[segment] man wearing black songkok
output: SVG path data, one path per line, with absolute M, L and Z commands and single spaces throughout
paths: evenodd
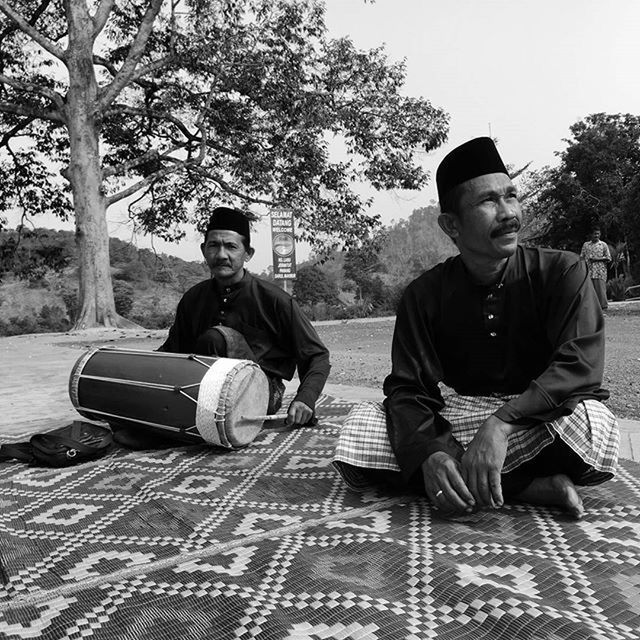
M 250 359 L 256 361 L 266 373 L 270 384 L 269 413 L 274 413 L 280 408 L 284 387 L 282 379 L 291 379 L 297 367 L 300 380 L 299 388 L 288 409 L 287 423 L 298 425 L 307 423 L 313 416 L 315 404 L 325 384 L 330 368 L 328 351 L 295 301 L 279 287 L 252 275 L 244 268 L 255 252 L 250 243 L 250 222 L 242 212 L 226 207 L 218 207 L 212 212 L 201 246 L 202 253 L 211 271 L 212 278 L 196 285 L 185 293 L 178 306 L 175 321 L 160 351 Z
M 439 225 L 456 245 L 460 253 L 421 275 L 407 287 L 399 306 L 392 347 L 392 371 L 384 382 L 385 407 L 360 409 L 345 423 L 334 461 L 348 481 L 368 476 L 389 479 L 421 488 L 439 509 L 460 514 L 482 507 L 501 507 L 505 498 L 561 507 L 578 519 L 583 513 L 583 504 L 575 485 L 596 484 L 611 478 L 615 472 L 619 442 L 616 419 L 601 402 L 609 396 L 601 387 L 604 361 L 604 320 L 583 262 L 573 253 L 518 245 L 521 211 L 516 190 L 491 138 L 476 138 L 451 151 L 440 164 L 436 177 L 441 210 Z
M 245 267 L 255 252 L 251 245 L 250 222 L 242 212 L 226 207 L 218 207 L 211 213 L 200 249 L 213 277 L 194 286 L 184 294 L 178 305 L 174 322 L 165 341 L 158 351 L 247 359 L 257 362 L 265 373 L 269 383 L 269 404 L 266 413 L 275 414 L 281 407 L 284 390 L 283 379 L 291 380 L 297 368 L 300 384 L 287 412 L 286 423 L 293 425 L 305 425 L 313 419 L 315 404 L 326 382 L 330 370 L 329 353 L 311 324 L 293 298 L 275 285 L 252 275 Z M 122 445 L 136 449 L 163 447 L 168 444 L 164 439 L 121 428 L 113 437 Z

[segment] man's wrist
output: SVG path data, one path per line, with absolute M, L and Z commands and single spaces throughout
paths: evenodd
M 497 431 L 507 437 L 520 430 L 523 428 L 511 423 L 506 422 L 495 415 L 491 415 L 485 422 L 483 425 L 484 427 L 493 431 Z

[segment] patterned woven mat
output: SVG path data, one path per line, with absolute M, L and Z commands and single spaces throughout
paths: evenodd
M 247 450 L 225 454 L 205 447 L 187 447 L 169 451 L 135 453 L 119 450 L 99 461 L 55 472 L 7 462 L 0 467 L 0 636 L 10 638 L 81 639 L 239 638 L 284 639 L 542 639 L 546 640 L 600 638 L 607 640 L 640 638 L 640 465 L 624 461 L 617 479 L 584 493 L 587 517 L 576 524 L 556 510 L 514 504 L 463 523 L 442 520 L 425 499 L 372 491 L 358 495 L 347 490 L 329 463 L 338 428 L 350 405 L 324 396 L 319 406 L 321 425 L 315 429 L 264 432 Z

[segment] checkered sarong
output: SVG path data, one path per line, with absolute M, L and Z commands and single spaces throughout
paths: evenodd
M 573 413 L 550 422 L 517 432 L 509 436 L 508 450 L 502 473 L 510 472 L 533 458 L 558 436 L 589 465 L 590 469 L 581 479 L 580 484 L 596 484 L 614 475 L 618 460 L 619 436 L 616 418 L 605 405 L 595 400 L 586 400 L 579 403 Z M 381 402 L 368 401 L 356 405 L 349 413 L 342 427 L 332 462 L 347 482 L 354 487 L 362 483 L 351 481 L 358 474 L 357 469 L 374 469 L 400 472 L 399 468 L 387 435 L 385 410 Z M 483 422 L 507 401 L 516 396 L 462 396 L 452 391 L 443 393 L 445 406 L 440 413 L 451 425 L 453 436 L 466 448 Z

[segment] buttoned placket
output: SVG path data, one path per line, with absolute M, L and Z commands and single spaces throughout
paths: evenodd
M 490 288 L 489 292 L 483 302 L 483 314 L 485 326 L 491 338 L 497 338 L 502 304 L 503 288 L 503 283 L 500 283 Z
M 221 303 L 219 313 L 220 318 L 223 320 L 227 317 L 227 308 L 230 294 L 232 290 L 230 287 L 226 287 L 222 290 Z M 220 326 L 224 323 L 221 321 L 219 321 L 217 326 Z
M 229 287 L 225 287 L 223 296 L 222 300 L 223 306 L 220 311 L 220 315 L 224 318 L 225 317 L 227 312 L 226 308 L 227 302 L 228 304 L 229 295 L 231 292 L 231 288 Z

